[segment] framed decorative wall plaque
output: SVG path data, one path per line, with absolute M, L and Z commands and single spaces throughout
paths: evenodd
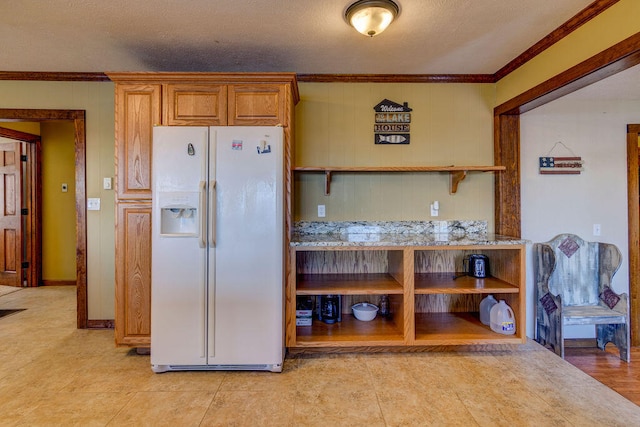
M 412 109 L 408 107 L 408 103 L 399 104 L 388 99 L 384 99 L 374 107 L 375 114 L 374 135 L 374 144 L 410 144 L 410 133 L 411 113 Z

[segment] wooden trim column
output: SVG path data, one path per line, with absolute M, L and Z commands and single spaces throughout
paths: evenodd
M 504 114 L 494 116 L 494 164 L 505 166 L 506 170 L 502 173 L 495 174 L 495 196 L 494 200 L 495 206 L 494 216 L 495 220 L 495 233 L 515 237 L 521 237 L 521 201 L 520 178 L 520 114 L 508 115 Z
M 75 196 L 76 204 L 76 254 L 77 258 L 76 275 L 77 303 L 77 328 L 84 329 L 88 327 L 88 303 L 87 280 L 87 218 L 86 206 L 87 202 L 86 195 L 86 143 L 85 110 L 77 112 L 73 120 L 75 132 L 75 186 L 76 192 Z
M 640 152 L 638 145 L 640 134 L 640 124 L 627 125 L 627 165 L 628 187 L 628 223 L 629 267 L 629 281 L 631 328 L 630 332 L 631 336 L 631 345 L 636 346 L 640 345 L 640 331 L 638 327 L 640 323 L 640 204 L 640 192 L 639 171 L 640 163 L 639 158 Z

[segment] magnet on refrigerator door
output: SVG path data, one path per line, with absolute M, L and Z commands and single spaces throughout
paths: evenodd
M 271 146 L 268 144 L 267 144 L 265 140 L 262 140 L 257 148 L 258 155 L 259 154 L 263 154 L 270 153 L 271 151 Z

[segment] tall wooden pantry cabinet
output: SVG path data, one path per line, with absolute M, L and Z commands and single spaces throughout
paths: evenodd
M 116 293 L 115 338 L 117 346 L 150 347 L 151 271 L 151 207 L 152 193 L 151 170 L 152 130 L 154 125 L 185 126 L 247 126 L 280 125 L 284 126 L 285 158 L 285 229 L 291 232 L 291 211 L 292 159 L 294 110 L 299 98 L 295 73 L 108 73 L 109 78 L 115 83 L 116 233 L 115 257 L 116 267 L 115 289 Z M 288 236 L 285 245 L 289 245 Z

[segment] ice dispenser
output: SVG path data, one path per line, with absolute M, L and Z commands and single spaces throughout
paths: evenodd
M 168 193 L 166 192 L 159 195 L 160 218 L 160 235 L 166 236 L 185 237 L 194 237 L 199 235 L 199 219 L 200 215 L 199 196 L 199 192 L 174 192 Z

